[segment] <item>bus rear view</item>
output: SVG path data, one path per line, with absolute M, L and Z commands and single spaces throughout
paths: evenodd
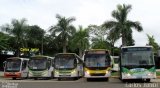
M 111 62 L 111 58 L 109 52 L 106 50 L 102 50 L 94 49 L 96 50 L 91 50 L 85 51 L 84 58 L 84 68 L 85 72 L 84 73 L 84 77 L 87 78 L 88 81 L 90 78 L 106 78 L 108 81 L 108 77 L 110 77 L 111 73 L 111 67 L 112 63 Z
M 147 82 L 150 82 L 150 79 L 155 78 L 156 78 L 156 72 L 155 68 L 154 55 L 152 49 L 152 47 L 150 46 L 145 46 L 139 47 L 133 46 L 130 46 L 126 47 L 122 47 L 121 50 L 121 55 L 120 68 L 120 72 L 122 81 L 127 81 L 127 79 L 141 79 Z

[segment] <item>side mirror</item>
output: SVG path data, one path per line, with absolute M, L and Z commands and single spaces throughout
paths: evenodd
M 3 62 L 3 66 L 5 69 L 6 63 L 6 61 Z

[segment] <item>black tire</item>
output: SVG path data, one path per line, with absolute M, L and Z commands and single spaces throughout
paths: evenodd
M 73 80 L 78 80 L 78 77 L 74 77 Z
M 121 79 L 122 82 L 125 83 L 126 83 L 126 80 L 125 79 Z
M 106 78 L 107 83 L 109 80 L 109 78 Z
M 39 79 L 35 77 L 34 80 L 38 80 Z
M 150 79 L 146 79 L 145 82 L 149 83 L 150 81 Z
M 89 78 L 86 79 L 88 82 L 92 80 Z
M 62 78 L 58 78 L 58 81 L 61 81 Z
M 16 77 L 13 77 L 12 80 L 16 80 Z

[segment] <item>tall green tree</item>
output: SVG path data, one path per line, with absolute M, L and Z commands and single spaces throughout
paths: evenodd
M 79 56 L 82 57 L 84 50 L 89 48 L 89 33 L 87 29 L 83 29 L 83 27 L 81 26 L 79 26 L 79 30 L 74 34 L 71 40 L 71 43 L 70 48 L 73 50 L 78 49 L 79 51 Z
M 132 10 L 131 5 L 127 5 L 123 4 L 124 5 L 117 5 L 117 10 L 113 10 L 112 13 L 112 17 L 116 19 L 115 20 L 111 20 L 106 22 L 104 22 L 102 26 L 106 28 L 111 30 L 113 32 L 110 32 L 114 34 L 112 35 L 116 35 L 120 37 L 118 38 L 122 37 L 122 46 L 126 46 L 129 38 L 132 34 L 132 31 L 129 31 L 133 29 L 132 28 L 136 29 L 138 32 L 141 32 L 143 29 L 140 23 L 141 22 L 135 21 L 131 21 L 127 19 L 128 14 L 131 10 L 131 8 Z
M 62 16 L 58 14 L 57 13 L 56 17 L 58 21 L 58 22 L 55 26 L 51 26 L 50 30 L 48 31 L 55 33 L 56 36 L 57 34 L 57 40 L 60 41 L 63 47 L 63 53 L 66 53 L 66 47 L 68 46 L 68 42 L 71 36 L 75 33 L 76 29 L 75 28 L 71 23 L 76 20 L 74 19 L 76 18 L 72 17 L 67 18 Z
M 103 27 L 95 25 L 92 25 L 88 26 L 89 33 L 91 37 L 91 43 L 92 41 L 91 48 L 98 49 L 109 49 L 110 46 L 109 43 L 106 38 L 107 37 L 106 34 L 108 34 L 108 31 L 103 28 Z
M 147 34 L 148 40 L 148 44 L 146 45 L 151 45 L 152 46 L 155 53 L 157 53 L 160 47 L 159 46 L 155 41 L 155 40 L 154 36 L 151 36 Z
M 45 32 L 45 30 L 41 28 L 37 25 L 32 25 L 34 26 L 29 26 L 27 32 L 27 38 L 29 45 L 28 43 L 28 47 L 34 48 L 33 47 L 41 49 L 41 54 L 43 54 L 43 47 Z
M 17 52 L 17 56 L 19 56 L 19 48 L 24 47 L 26 47 L 27 46 L 26 41 L 26 31 L 28 27 L 28 25 L 26 23 L 26 19 L 24 18 L 20 20 L 14 19 L 11 21 L 11 24 L 7 24 L 3 26 L 2 25 L 2 30 L 6 32 L 12 36 L 13 36 L 15 40 L 14 41 L 14 45 L 16 45 L 11 47 L 16 47 Z
M 1 32 L 0 33 L 0 50 L 3 50 L 10 49 L 9 42 L 8 41 L 10 38 L 10 36 Z

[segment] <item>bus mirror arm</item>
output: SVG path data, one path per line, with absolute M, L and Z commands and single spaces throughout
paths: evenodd
M 3 67 L 5 68 L 6 62 L 5 60 L 3 63 Z

